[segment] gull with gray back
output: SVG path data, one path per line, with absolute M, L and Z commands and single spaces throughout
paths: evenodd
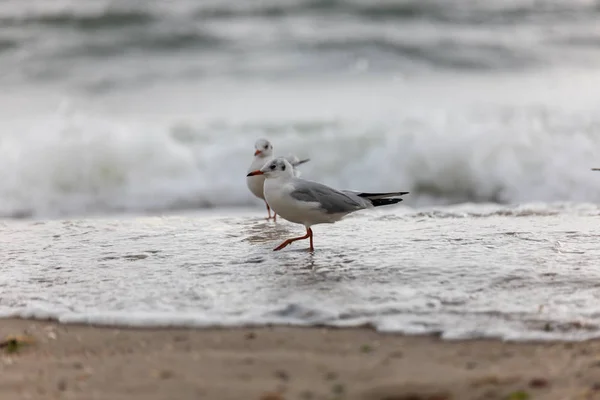
M 247 172 L 258 170 L 273 159 L 273 146 L 267 139 L 258 139 L 255 144 L 254 158 Z M 265 199 L 264 194 L 264 187 L 265 177 L 260 175 L 252 176 L 248 175 L 246 180 L 248 189 L 257 197 L 264 201 L 268 212 L 268 220 L 272 219 L 276 222 L 276 216 L 275 212 L 271 217 L 271 208 Z M 300 172 L 294 168 L 309 161 L 309 158 L 301 160 L 297 157 L 293 155 L 290 155 L 286 158 L 293 167 L 295 177 L 301 174 Z
M 310 239 L 310 250 L 314 252 L 312 225 L 336 222 L 352 212 L 402 202 L 402 196 L 409 192 L 366 193 L 353 191 L 340 191 L 319 183 L 302 179 L 294 175 L 293 166 L 284 158 L 280 157 L 272 160 L 261 168 L 247 173 L 249 177 L 264 176 L 264 193 L 265 199 L 274 212 L 290 222 L 304 225 L 306 229 L 306 234 L 300 237 L 288 239 L 273 250 L 280 250 L 297 240 Z

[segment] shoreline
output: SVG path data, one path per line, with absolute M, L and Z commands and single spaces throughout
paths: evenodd
M 434 336 L 407 336 L 376 332 L 368 328 L 285 327 L 279 326 L 256 328 L 125 328 L 62 324 L 51 321 L 16 319 L 0 319 L 0 338 L 18 336 L 19 340 L 30 338 L 34 343 L 0 348 L 0 393 L 2 399 L 51 399 L 55 398 L 116 399 L 246 399 L 269 400 L 298 399 L 362 399 L 366 400 L 427 399 L 600 399 L 600 341 L 517 343 L 491 339 L 443 340 Z

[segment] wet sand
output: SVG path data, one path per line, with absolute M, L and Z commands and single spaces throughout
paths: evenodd
M 297 328 L 280 327 L 249 329 L 121 329 L 71 325 L 13 319 L 0 320 L 0 336 L 27 335 L 35 340 L 34 344 L 3 348 L 0 360 L 0 396 L 3 400 L 26 399 L 254 399 L 272 400 L 291 399 L 437 400 L 450 399 L 600 399 L 600 342 L 517 344 L 491 340 L 443 341 L 435 337 L 413 337 L 380 334 L 368 329 Z

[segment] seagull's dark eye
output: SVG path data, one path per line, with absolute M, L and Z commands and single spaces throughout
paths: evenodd
M 276 166 L 275 164 L 271 164 L 270 167 L 271 170 L 273 170 L 277 167 Z
M 284 171 L 285 171 L 286 168 L 285 164 L 281 166 L 281 170 Z
M 268 145 L 265 145 L 264 148 L 265 150 L 268 149 Z

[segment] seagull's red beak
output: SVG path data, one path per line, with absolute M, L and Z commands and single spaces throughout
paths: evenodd
M 262 153 L 262 151 L 257 149 L 254 154 L 254 156 L 256 156 Z
M 264 175 L 264 172 L 263 172 L 259 170 L 254 170 L 256 171 L 253 171 L 249 173 L 248 173 L 247 177 L 258 175 Z

